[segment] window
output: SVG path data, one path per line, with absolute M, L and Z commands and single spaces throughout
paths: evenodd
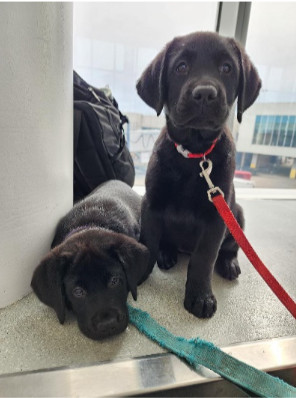
M 288 2 L 252 2 L 246 46 L 247 52 L 257 68 L 262 81 L 262 89 L 259 97 L 248 111 L 244 115 L 242 124 L 239 128 L 239 134 L 237 142 L 238 162 L 239 169 L 251 170 L 256 187 L 268 187 L 275 188 L 279 187 L 296 188 L 296 139 L 295 135 L 296 105 L 296 27 L 292 15 L 296 15 L 296 3 Z
M 295 131 L 295 124 L 296 118 L 295 116 L 281 115 L 282 116 L 276 115 L 273 116 L 269 115 L 256 115 L 255 125 L 253 139 L 252 143 L 259 145 L 269 145 L 273 146 L 294 147 L 296 148 Z
M 128 144 L 136 166 L 136 184 L 143 184 L 147 165 L 154 142 L 165 122 L 163 116 L 157 117 L 155 111 L 147 106 L 137 95 L 135 86 L 137 81 L 144 69 L 154 57 L 173 37 L 199 30 L 207 30 L 214 31 L 218 7 L 218 2 L 122 2 L 98 2 L 85 3 L 75 2 L 74 7 L 74 69 L 87 81 L 94 86 L 101 87 L 108 85 L 119 104 L 120 110 L 129 117 L 130 124 L 126 133 Z

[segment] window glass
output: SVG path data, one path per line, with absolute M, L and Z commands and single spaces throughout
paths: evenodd
M 283 188 L 296 188 L 296 134 L 295 129 L 296 107 L 296 25 L 294 19 L 296 12 L 296 3 L 289 2 L 252 2 L 249 27 L 246 46 L 246 50 L 253 62 L 256 66 L 262 80 L 262 89 L 259 97 L 250 109 L 246 111 L 243 117 L 243 122 L 239 128 L 239 133 L 237 142 L 238 168 L 252 172 L 252 178 L 256 187 Z
M 88 3 L 74 2 L 74 69 L 87 81 L 94 86 L 101 87 L 108 85 L 117 101 L 122 112 L 128 116 L 130 124 L 126 132 L 129 147 L 135 162 L 136 170 L 136 184 L 143 184 L 146 168 L 154 142 L 164 124 L 163 115 L 157 117 L 155 111 L 147 106 L 138 96 L 135 88 L 136 82 L 145 68 L 159 51 L 174 37 L 200 30 L 215 30 L 218 2 L 94 2 Z

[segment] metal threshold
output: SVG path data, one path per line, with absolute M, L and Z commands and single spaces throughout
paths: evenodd
M 212 392 L 206 396 L 214 395 L 211 385 L 223 381 L 220 377 L 202 366 L 199 372 L 193 371 L 188 365 L 172 354 L 161 354 L 113 362 L 108 362 L 84 367 L 47 369 L 38 371 L 12 374 L 0 376 L 0 397 L 94 397 L 144 395 L 159 391 L 158 395 L 167 396 L 164 390 L 173 390 L 186 387 L 195 388 L 199 386 L 203 386 L 203 392 L 201 396 L 206 394 L 205 389 Z M 285 378 L 285 371 L 293 371 L 293 383 L 296 384 L 296 336 L 286 338 L 279 338 L 234 345 L 223 348 L 225 352 L 261 370 L 271 373 L 281 370 L 280 377 Z M 197 396 L 196 389 L 194 395 L 186 394 L 188 396 Z M 224 396 L 215 391 L 216 396 Z M 286 381 L 291 383 L 291 379 Z

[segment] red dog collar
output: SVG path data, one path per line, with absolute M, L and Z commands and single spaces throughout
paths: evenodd
M 217 141 L 217 139 L 215 139 L 209 149 L 203 153 L 192 153 L 188 150 L 184 148 L 181 144 L 176 144 L 175 142 L 175 146 L 178 152 L 186 158 L 202 158 L 206 157 L 209 153 L 211 153 L 215 146 Z

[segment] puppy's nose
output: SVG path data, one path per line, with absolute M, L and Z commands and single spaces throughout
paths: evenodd
M 126 317 L 124 313 L 118 309 L 114 309 L 112 308 L 94 316 L 92 320 L 93 328 L 99 332 L 102 331 L 108 332 L 111 334 L 116 331 L 116 330 L 120 325 L 126 321 Z
M 204 102 L 208 103 L 216 99 L 218 94 L 217 89 L 212 85 L 199 85 L 195 87 L 192 92 L 192 95 L 195 101 L 200 102 L 204 101 Z

